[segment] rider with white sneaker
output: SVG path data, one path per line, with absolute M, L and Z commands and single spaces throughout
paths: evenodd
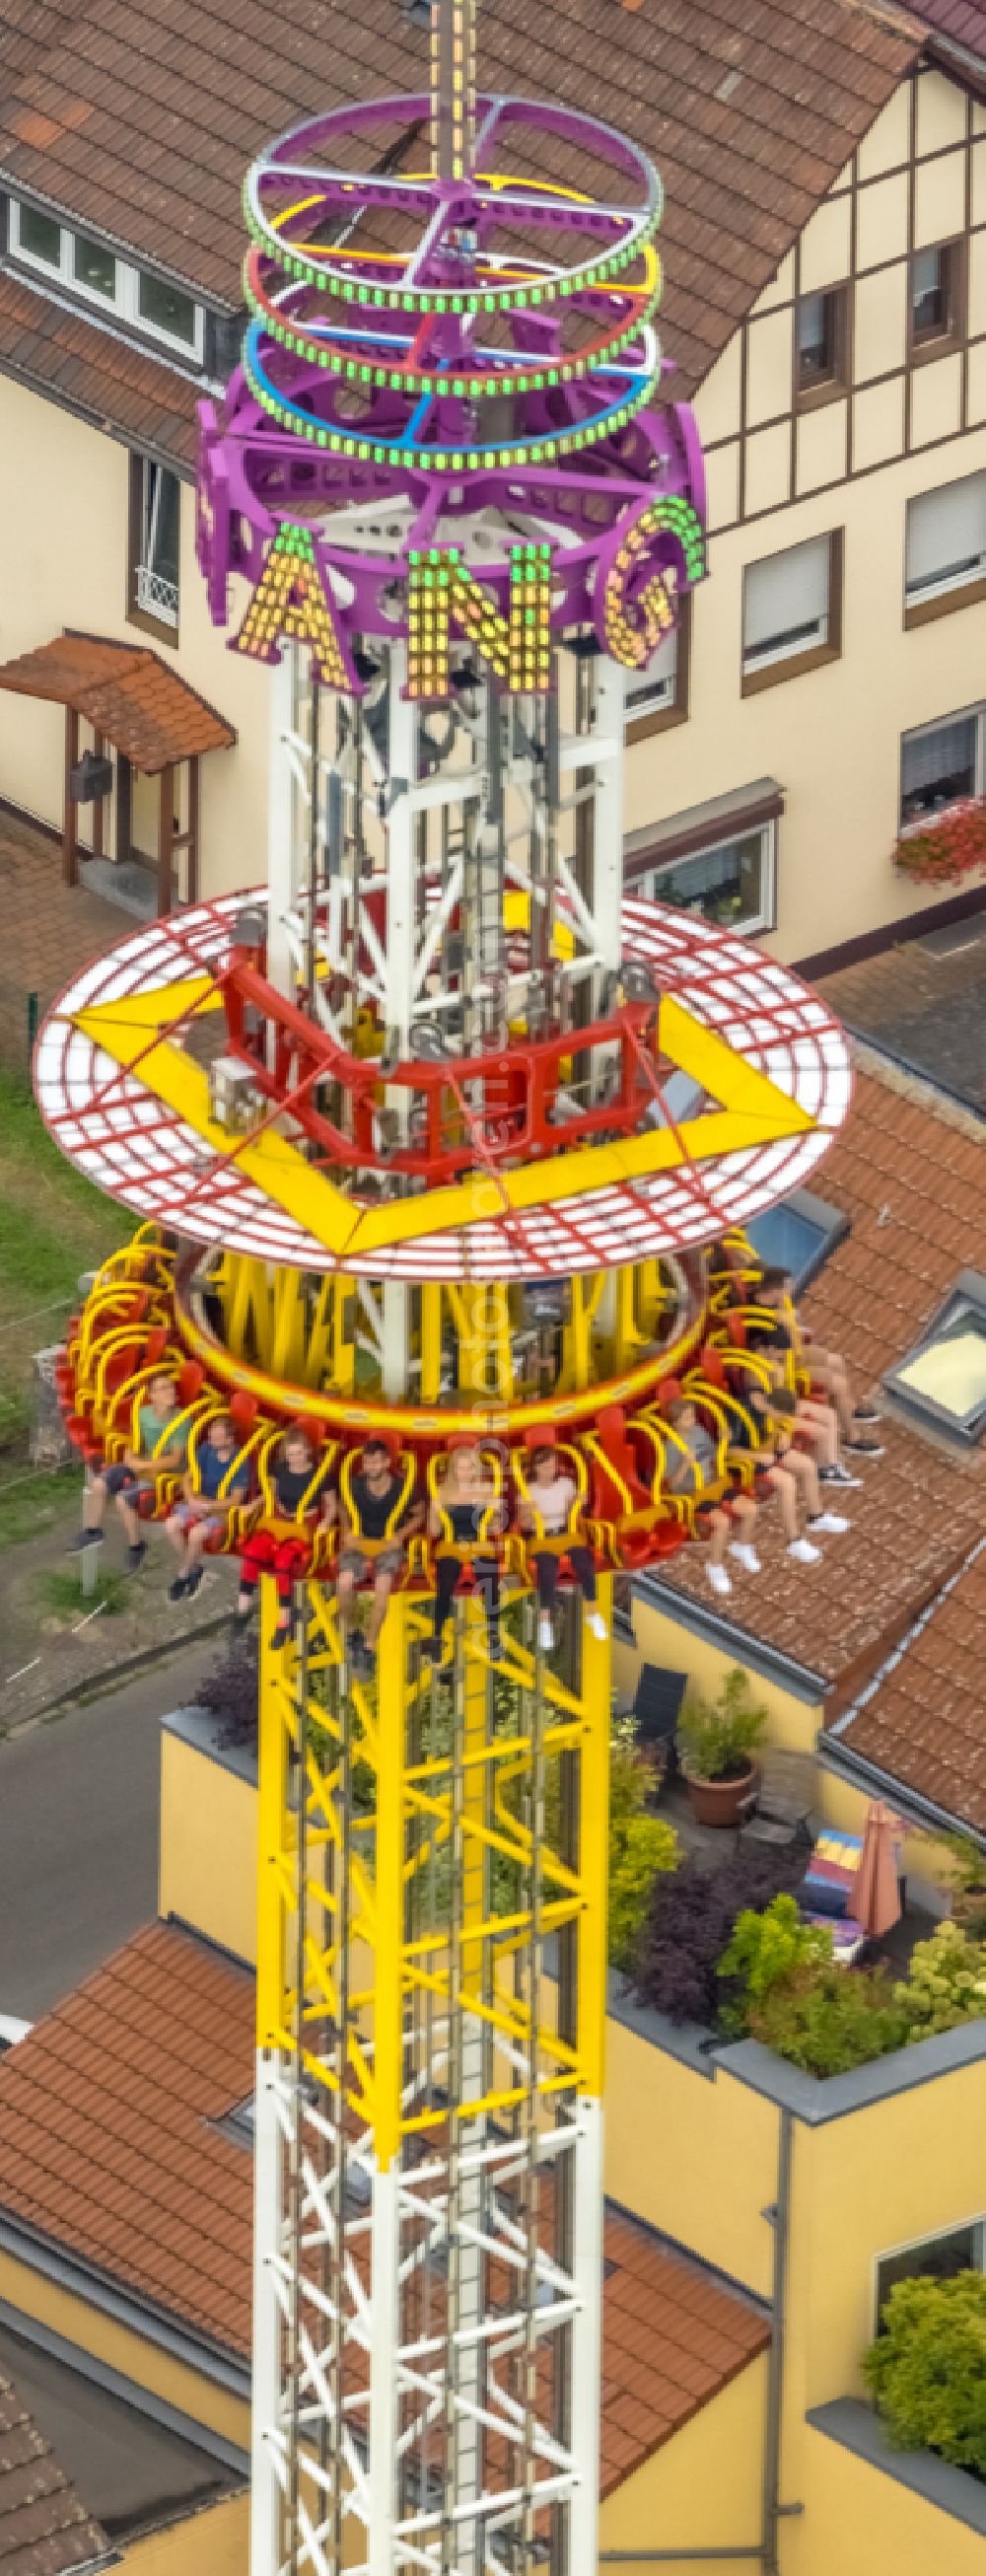
M 562 1552 L 557 1544 L 569 1529 L 572 1511 L 577 1497 L 576 1479 L 566 1471 L 550 1444 L 535 1449 L 529 1461 L 529 1500 L 519 1500 L 518 1523 L 528 1542 L 528 1553 L 534 1570 L 539 1602 L 538 1640 L 542 1651 L 551 1651 L 554 1641 L 552 1610 L 557 1591 L 561 1553 L 565 1555 L 586 1602 L 588 1624 L 596 1638 L 604 1639 L 608 1633 L 604 1619 L 596 1604 L 596 1574 L 591 1548 L 575 1534 Z M 538 1545 L 538 1539 L 555 1544 Z
M 666 1453 L 664 1483 L 672 1494 L 693 1496 L 697 1500 L 702 1522 L 701 1536 L 708 1536 L 709 1552 L 704 1565 L 709 1586 L 720 1596 L 731 1594 L 732 1584 L 724 1560 L 731 1527 L 736 1526 L 740 1537 L 729 1542 L 731 1554 L 745 1570 L 756 1575 L 761 1567 L 753 1542 L 758 1508 L 750 1495 L 739 1492 L 704 1505 L 701 1498 L 705 1487 L 719 1482 L 717 1447 L 690 1400 L 683 1396 L 667 1404 L 666 1419 L 675 1436 Z

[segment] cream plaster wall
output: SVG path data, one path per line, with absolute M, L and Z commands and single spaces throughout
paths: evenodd
M 880 472 L 805 499 L 757 526 L 732 529 L 711 541 L 709 578 L 694 599 L 690 721 L 631 748 L 626 759 L 626 822 L 631 831 L 768 776 L 784 787 L 785 811 L 778 829 L 776 928 L 763 944 L 792 960 L 818 953 L 884 922 L 901 921 L 927 901 L 926 888 L 907 889 L 890 864 L 898 819 L 900 736 L 904 730 L 967 705 L 978 693 L 986 660 L 986 603 L 971 605 L 906 632 L 903 623 L 904 510 L 909 496 L 980 469 L 986 461 L 982 434 L 973 430 L 943 451 L 903 457 Z M 746 564 L 781 547 L 841 526 L 844 530 L 843 654 L 839 660 L 745 698 L 740 693 L 742 575 Z M 873 435 L 887 437 L 899 412 L 900 392 L 892 386 L 872 389 Z
M 184 485 L 181 500 L 180 625 L 177 649 L 127 622 L 128 456 L 125 447 L 25 389 L 0 378 L 0 558 L 5 568 L 0 600 L 0 659 L 31 651 L 69 627 L 156 651 L 237 728 L 236 749 L 209 754 L 202 762 L 201 877 L 203 891 L 215 893 L 256 882 L 266 867 L 267 677 L 263 669 L 229 653 L 223 636 L 212 628 L 194 554 L 194 495 Z M 0 693 L 0 796 L 60 829 L 65 722 L 60 707 Z M 150 853 L 155 848 L 156 781 L 142 788 L 135 780 L 134 839 Z
M 801 236 L 800 255 L 800 286 L 802 294 L 817 291 L 843 279 L 849 271 L 850 255 L 851 212 L 849 194 L 826 199 L 810 218 Z
M 859 179 L 868 181 L 897 166 L 908 157 L 910 125 L 910 93 L 908 84 L 902 84 L 887 103 L 858 146 L 856 160 Z

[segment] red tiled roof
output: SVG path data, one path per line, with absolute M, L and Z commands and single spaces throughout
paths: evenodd
M 851 1230 L 830 1256 L 803 1301 L 803 1313 L 820 1346 L 845 1354 L 857 1395 L 879 1388 L 882 1372 L 902 1360 L 945 1301 L 962 1269 L 982 1262 L 986 1236 L 986 1146 L 982 1130 L 921 1083 L 887 1072 L 860 1072 L 849 1120 L 818 1172 L 818 1195 L 848 1215 Z M 736 1576 L 729 1606 L 716 1607 L 717 1625 L 735 1628 L 739 1655 L 745 1637 L 765 1644 L 816 1674 L 836 1716 L 964 1561 L 981 1532 L 986 1501 L 986 1457 L 981 1446 L 968 1455 L 887 1417 L 881 1425 L 884 1458 L 857 1467 L 863 1488 L 836 1500 L 852 1523 L 851 1535 L 825 1540 L 822 1564 L 795 1569 L 785 1555 L 773 1507 L 761 1517 L 757 1543 L 764 1570 L 759 1577 Z M 982 1688 L 984 1635 L 967 1577 L 948 1610 L 942 1608 L 924 1634 L 921 1658 L 936 1657 L 935 1695 L 920 1715 L 902 1664 L 889 1699 L 885 1684 L 842 1739 L 956 1817 L 986 1821 L 986 1735 L 968 1722 L 967 1695 Z M 662 1585 L 710 1604 L 700 1549 L 684 1549 L 662 1573 Z
M 926 22 L 935 32 L 979 57 L 986 70 L 986 7 L 981 0 L 912 0 L 913 13 Z
M 609 0 L 549 0 L 534 14 L 525 0 L 484 0 L 480 37 L 482 82 L 492 88 L 558 99 L 607 120 L 655 155 L 667 195 L 661 247 L 668 277 L 661 332 L 685 393 L 702 378 L 920 49 L 921 31 L 914 18 L 857 0 L 762 0 L 740 11 L 730 0 L 648 0 L 634 13 Z M 73 10 L 0 0 L 0 164 L 10 183 L 39 193 L 208 293 L 237 306 L 242 238 L 240 192 L 244 170 L 263 144 L 292 123 L 352 99 L 419 90 L 427 83 L 427 38 L 394 0 L 365 0 L 356 14 L 340 0 L 319 0 L 301 17 L 284 7 L 266 13 L 256 0 L 157 0 L 82 0 Z
M 158 1923 L 143 1931 L 31 2032 L 0 2064 L 0 2208 L 218 2346 L 244 2357 L 250 2348 L 252 2185 L 251 2157 L 216 2125 L 251 2090 L 254 2064 L 254 1979 L 181 1929 Z M 605 2232 L 602 2439 L 603 2489 L 616 2486 L 766 2346 L 770 2330 L 762 2311 L 621 2212 L 607 2211 Z
M 11 2381 L 0 2372 L 0 2568 L 5 2576 L 75 2576 L 73 2572 L 110 2558 L 110 2545 L 105 2532 L 90 2516 L 29 2412 L 21 2405 Z
M 193 465 L 196 449 L 195 386 L 166 362 L 134 350 L 82 314 L 71 312 L 12 276 L 0 272 L 0 371 L 72 407 L 93 423 L 145 451 L 186 467 Z
M 980 1834 L 986 1834 L 986 1731 L 983 1720 L 983 1677 L 986 1670 L 986 1549 L 969 1562 L 926 1623 L 921 1625 L 874 1692 L 839 1731 L 842 1744 L 913 1793 L 933 1800 L 946 1814 Z
M 71 706 L 144 773 L 157 773 L 169 763 L 235 744 L 236 732 L 180 676 L 151 651 L 81 635 L 63 634 L 49 643 L 0 666 L 0 689 Z

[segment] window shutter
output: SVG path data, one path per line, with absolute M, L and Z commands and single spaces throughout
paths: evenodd
M 829 607 L 831 544 L 828 534 L 747 566 L 744 585 L 744 652 L 757 653 L 774 639 L 799 628 L 825 621 Z
M 986 472 L 981 472 L 913 499 L 908 503 L 906 546 L 906 586 L 909 591 L 949 577 L 969 577 L 977 568 L 986 567 Z

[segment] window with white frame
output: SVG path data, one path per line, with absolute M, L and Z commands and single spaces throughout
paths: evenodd
M 52 278 L 56 275 L 70 292 L 104 311 L 113 310 L 127 324 L 184 351 L 200 362 L 204 352 L 204 314 L 191 295 L 118 256 L 112 248 L 83 232 L 78 232 L 41 210 L 13 199 L 10 205 L 10 248 L 14 255 Z
M 983 2271 L 986 2252 L 986 2224 L 978 2219 L 940 2235 L 922 2240 L 878 2259 L 875 2266 L 875 2326 L 877 2333 L 885 2330 L 883 2319 L 887 2300 L 898 2281 L 913 2278 L 951 2279 L 965 2270 Z
M 902 827 L 940 812 L 944 807 L 984 793 L 983 707 L 969 709 L 906 733 L 902 738 L 900 818 Z
M 905 600 L 908 607 L 947 596 L 986 578 L 986 470 L 914 497 L 906 505 Z
M 671 859 L 640 880 L 640 892 L 660 903 L 689 911 L 717 924 L 750 933 L 770 926 L 773 913 L 776 824 L 771 821 L 749 832 L 742 832 L 679 858 Z
M 129 607 L 170 629 L 177 629 L 179 608 L 180 483 L 173 472 L 145 456 L 132 455 L 130 513 L 131 547 Z
M 811 653 L 827 654 L 838 647 L 839 636 L 837 547 L 832 532 L 783 550 L 745 567 L 743 591 L 743 679 Z

